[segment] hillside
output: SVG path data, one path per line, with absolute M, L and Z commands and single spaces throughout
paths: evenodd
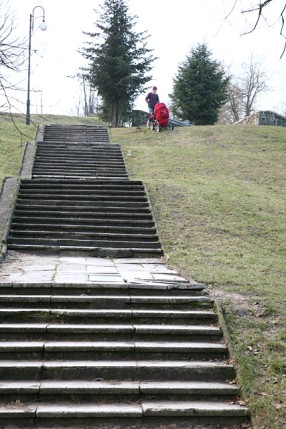
M 255 126 L 251 127 L 212 126 L 202 127 L 179 128 L 158 134 L 144 129 L 111 130 L 112 141 L 122 144 L 131 177 L 143 180 L 148 189 L 162 242 L 170 264 L 182 270 L 185 276 L 208 284 L 211 292 L 222 304 L 230 332 L 236 361 L 240 369 L 240 376 L 244 394 L 253 412 L 257 428 L 280 429 L 286 425 L 286 414 L 282 408 L 283 398 L 285 404 L 285 295 L 286 273 L 285 260 L 286 250 L 285 209 L 286 149 L 285 145 L 286 129 L 282 128 Z
M 148 190 L 158 227 L 160 237 L 169 264 L 179 269 L 185 276 L 207 284 L 211 293 L 221 303 L 232 341 L 233 356 L 238 366 L 244 396 L 254 416 L 255 428 L 280 429 L 286 426 L 285 404 L 285 371 L 286 367 L 285 350 L 285 300 L 286 266 L 285 196 L 286 162 L 285 143 L 286 129 L 276 127 L 211 126 L 203 127 L 176 128 L 158 133 L 143 128 L 110 129 L 110 140 L 122 146 L 130 178 L 143 180 Z M 2 136 L 0 151 L 1 160 L 0 175 L 16 175 L 19 168 L 24 142 L 35 137 L 35 128 L 27 129 L 23 122 L 15 120 L 22 136 L 14 128 L 11 120 L 0 116 Z M 92 118 L 50 117 L 33 117 L 34 123 L 85 123 L 96 120 Z

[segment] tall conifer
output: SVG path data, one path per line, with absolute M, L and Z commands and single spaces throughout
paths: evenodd
M 144 85 L 151 80 L 151 76 L 145 74 L 151 71 L 153 61 L 156 59 L 152 54 L 153 49 L 148 49 L 146 41 L 148 37 L 146 31 L 137 33 L 133 30 L 136 23 L 137 16 L 129 16 L 128 9 L 125 0 L 105 0 L 100 8 L 99 16 L 96 25 L 98 32 L 90 33 L 84 32 L 90 39 L 82 50 L 82 54 L 88 61 L 88 65 L 85 71 L 92 87 L 96 89 L 102 100 L 102 110 L 104 118 L 111 121 L 113 126 L 117 127 L 130 118 L 130 114 L 136 97 L 145 90 Z
M 197 125 L 211 125 L 217 122 L 220 107 L 227 101 L 227 90 L 229 78 L 225 74 L 219 62 L 215 60 L 211 59 L 211 54 L 206 44 L 200 44 L 190 52 L 185 61 L 179 65 L 177 74 L 173 81 L 173 93 L 169 95 L 172 103 L 172 110 L 175 115 L 181 119 L 189 121 Z

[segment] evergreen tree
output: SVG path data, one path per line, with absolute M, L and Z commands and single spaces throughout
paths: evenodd
M 104 0 L 103 4 L 100 8 L 99 18 L 96 24 L 98 32 L 91 33 L 83 32 L 91 38 L 81 52 L 83 56 L 87 59 L 89 64 L 85 70 L 86 75 L 90 82 L 91 87 L 97 90 L 98 94 L 102 100 L 102 112 L 104 117 L 112 122 L 113 127 L 117 127 L 130 118 L 134 102 L 137 96 L 144 91 L 144 85 L 151 80 L 151 76 L 146 75 L 152 68 L 151 64 L 156 58 L 151 55 L 152 50 L 147 48 L 146 41 L 148 37 L 146 32 L 135 33 L 134 28 L 137 16 L 128 16 L 128 8 L 124 0 Z
M 220 107 L 224 104 L 227 99 L 227 90 L 229 78 L 225 74 L 219 62 L 211 59 L 211 53 L 208 49 L 206 44 L 200 44 L 192 50 L 184 62 L 179 65 L 177 75 L 173 80 L 173 92 L 170 96 L 171 102 L 171 107 L 174 115 L 184 120 L 188 120 L 197 125 L 210 125 L 215 124 L 218 118 Z

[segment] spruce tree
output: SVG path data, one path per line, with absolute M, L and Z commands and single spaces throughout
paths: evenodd
M 97 90 L 98 94 L 102 100 L 102 111 L 104 118 L 110 120 L 113 126 L 117 127 L 130 118 L 134 102 L 137 96 L 145 90 L 144 85 L 151 80 L 151 75 L 146 75 L 152 68 L 151 64 L 156 59 L 151 55 L 152 49 L 148 49 L 146 41 L 148 37 L 146 31 L 137 33 L 133 30 L 136 23 L 137 16 L 130 16 L 128 13 L 128 8 L 124 0 L 105 0 L 100 7 L 99 15 L 96 25 L 98 32 L 90 33 L 84 32 L 90 39 L 85 47 L 81 50 L 82 55 L 89 61 L 85 73 L 90 82 L 91 87 Z
M 227 91 L 229 78 L 225 74 L 219 62 L 215 60 L 211 59 L 211 54 L 206 44 L 200 44 L 190 52 L 185 61 L 179 65 L 177 75 L 173 80 L 173 93 L 170 95 L 172 111 L 178 118 L 189 121 L 197 125 L 211 125 L 217 122 L 220 107 L 227 101 Z

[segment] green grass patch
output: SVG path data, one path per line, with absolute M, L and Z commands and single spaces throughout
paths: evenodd
M 243 397 L 251 409 L 255 428 L 280 429 L 286 427 L 285 403 L 286 381 L 285 331 L 286 241 L 285 215 L 286 211 L 286 128 L 263 126 L 207 126 L 200 127 L 177 128 L 159 133 L 142 127 L 110 130 L 111 142 L 121 144 L 130 179 L 142 180 L 145 184 L 149 194 L 159 233 L 169 264 L 177 269 L 188 279 L 193 279 L 207 284 L 210 292 L 221 303 L 232 341 L 233 358 L 237 369 Z M 24 131 L 22 136 L 13 127 L 11 121 L 0 116 L 1 136 L 1 164 L 0 177 L 16 174 L 19 169 L 24 142 L 35 137 L 36 126 L 28 128 L 24 125 L 25 118 L 17 118 L 17 124 Z M 52 117 L 47 115 L 31 117 L 36 125 L 42 123 L 95 123 L 94 118 Z

